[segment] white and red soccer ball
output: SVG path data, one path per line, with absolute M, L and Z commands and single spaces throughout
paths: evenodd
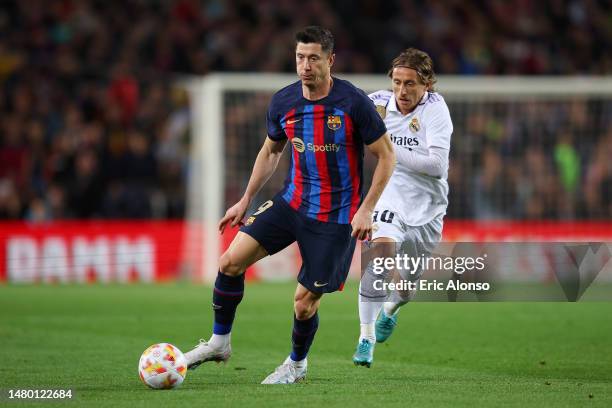
M 187 362 L 185 357 L 181 351 L 175 346 L 169 343 L 159 343 L 149 346 L 143 353 L 139 362 L 139 376 L 143 383 L 148 386 L 155 389 L 168 389 L 175 388 L 181 385 L 185 378 L 187 370 Z

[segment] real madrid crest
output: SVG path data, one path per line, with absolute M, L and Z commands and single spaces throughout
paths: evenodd
M 341 127 L 342 125 L 341 117 L 336 115 L 328 115 L 327 120 L 327 125 L 329 129 L 335 131 Z
M 420 129 L 420 125 L 418 120 L 417 117 L 413 117 L 411 121 L 410 120 L 409 128 L 411 131 L 415 133 L 419 131 Z

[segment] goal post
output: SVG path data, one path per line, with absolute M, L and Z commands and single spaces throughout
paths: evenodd
M 275 92 L 297 80 L 295 74 L 235 73 L 218 73 L 186 80 L 181 83 L 188 89 L 191 103 L 191 145 L 188 186 L 186 232 L 184 258 L 190 274 L 198 281 L 213 282 L 218 269 L 217 261 L 224 244 L 217 230 L 217 225 L 226 208 L 239 198 L 244 190 L 257 153 L 266 135 L 265 113 L 270 99 Z M 436 88 L 448 102 L 455 127 L 452 141 L 465 137 L 478 119 L 490 120 L 490 126 L 500 128 L 491 130 L 493 137 L 504 137 L 504 133 L 513 126 L 523 126 L 524 104 L 531 104 L 536 111 L 546 114 L 574 109 L 572 104 L 581 103 L 576 109 L 587 109 L 587 120 L 598 124 L 593 132 L 603 132 L 605 127 L 611 125 L 612 105 L 612 77 L 547 77 L 439 76 Z M 333 74 L 339 78 L 346 79 L 367 92 L 390 88 L 392 82 L 384 75 L 353 75 Z M 286 153 L 277 170 L 253 204 L 257 206 L 281 188 L 288 164 Z M 460 150 L 468 152 L 471 156 L 455 158 L 451 165 L 451 174 L 457 161 L 462 167 L 463 176 L 469 181 L 478 176 L 478 163 L 466 163 L 481 153 L 462 146 Z M 540 129 L 527 129 L 522 131 L 527 141 L 531 136 L 545 147 L 547 141 L 541 141 Z M 502 187 L 495 192 L 499 197 L 491 199 L 502 201 L 512 194 Z M 466 218 L 481 219 L 486 212 L 479 210 L 474 213 L 468 213 Z M 602 136 L 598 133 L 589 139 Z M 521 217 L 520 210 L 514 217 Z

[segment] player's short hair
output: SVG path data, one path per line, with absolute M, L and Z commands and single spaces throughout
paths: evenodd
M 333 53 L 334 47 L 334 38 L 331 32 L 328 30 L 319 26 L 309 26 L 296 33 L 295 37 L 296 45 L 301 42 L 306 44 L 311 43 L 315 43 L 320 44 L 323 51 L 329 54 Z
M 433 90 L 433 86 L 437 81 L 432 60 L 426 52 L 415 48 L 408 48 L 400 53 L 391 63 L 391 67 L 388 72 L 388 76 L 392 79 L 393 69 L 400 67 L 410 68 L 415 70 L 422 84 L 430 84 L 431 91 Z

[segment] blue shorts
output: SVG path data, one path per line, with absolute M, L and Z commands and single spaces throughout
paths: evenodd
M 240 230 L 254 238 L 271 255 L 280 251 L 297 240 L 303 262 L 297 278 L 298 282 L 312 292 L 317 293 L 327 293 L 341 290 L 348 274 L 356 243 L 356 239 L 351 237 L 352 228 L 350 224 L 340 224 L 319 221 L 305 216 L 292 208 L 279 195 L 262 205 L 255 213 L 250 216 Z

